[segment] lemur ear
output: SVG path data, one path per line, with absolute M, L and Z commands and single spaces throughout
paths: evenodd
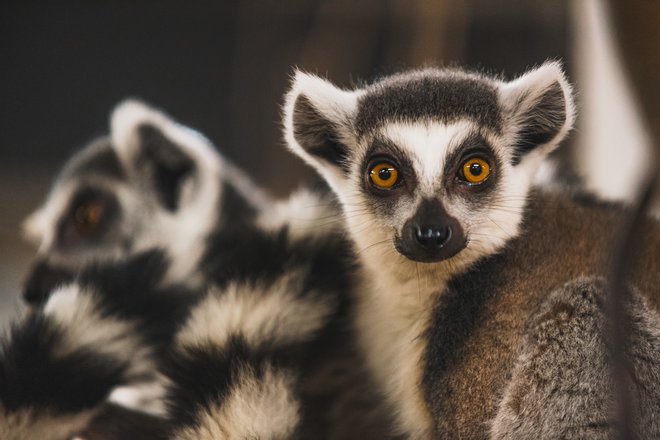
M 513 157 L 514 165 L 518 164 L 527 154 L 534 150 L 546 154 L 553 150 L 572 128 L 574 117 L 574 104 L 571 86 L 566 79 L 560 62 L 548 62 L 501 87 L 500 96 L 508 120 L 505 125 L 513 127 L 513 143 L 515 151 Z
M 351 139 L 351 120 L 357 108 L 357 93 L 342 90 L 327 81 L 316 76 L 296 71 L 291 89 L 286 96 L 284 108 L 284 124 L 285 136 L 289 149 L 317 169 L 332 182 L 331 176 L 342 178 L 347 173 L 349 165 L 347 161 Z
M 161 112 L 137 100 L 129 99 L 118 104 L 111 116 L 111 137 L 119 158 L 130 171 L 139 179 L 144 181 L 149 189 L 154 190 L 158 199 L 167 210 L 176 211 L 181 205 L 184 186 L 207 168 L 217 168 L 220 158 L 212 145 L 201 134 L 181 125 Z

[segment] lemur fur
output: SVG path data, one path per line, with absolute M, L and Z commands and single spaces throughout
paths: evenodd
M 139 305 L 149 317 L 148 301 L 158 314 L 173 303 L 157 304 L 163 289 L 179 290 L 182 298 L 201 298 L 197 306 L 173 307 L 178 319 L 155 319 L 140 327 L 141 332 L 156 330 L 158 352 L 165 352 L 165 361 L 158 361 L 159 370 L 167 379 L 167 416 L 175 437 L 219 434 L 241 437 L 250 433 L 263 436 L 316 438 L 322 433 L 328 438 L 364 437 L 366 431 L 380 437 L 387 425 L 376 418 L 367 378 L 361 376 L 359 360 L 348 341 L 346 292 L 352 272 L 349 248 L 342 235 L 333 199 L 299 190 L 287 201 L 271 203 L 237 170 L 210 154 L 209 143 L 160 113 L 132 100 L 115 109 L 112 126 L 114 143 L 101 140 L 75 158 L 62 173 L 46 203 L 28 223 L 28 229 L 42 238 L 41 259 L 26 290 L 37 305 L 47 299 L 54 286 L 81 278 L 110 289 L 133 292 L 122 305 L 131 309 Z M 135 292 L 129 284 L 135 274 L 118 267 L 116 261 L 135 261 L 135 254 L 152 262 L 161 270 L 144 292 Z M 90 203 L 101 203 L 103 218 L 94 234 L 62 234 L 66 227 L 75 229 L 76 213 Z M 99 435 L 100 426 L 110 426 L 107 410 L 86 431 Z M 201 221 L 197 229 L 185 219 L 190 217 L 178 210 L 195 209 Z M 187 238 L 174 250 L 169 236 L 180 232 Z M 200 357 L 221 369 L 205 372 Z M 147 229 L 153 217 L 161 232 L 153 235 Z M 126 276 L 127 285 L 117 285 L 115 276 Z M 148 214 L 133 212 L 134 207 L 144 205 Z M 123 412 L 111 406 L 109 414 Z M 184 190 L 193 184 L 197 191 Z M 282 423 L 267 423 L 271 418 Z M 193 149 L 187 144 L 198 141 Z M 165 324 L 167 334 L 159 330 Z
M 222 223 L 230 222 L 233 215 L 241 222 L 243 214 L 232 208 L 233 199 L 239 198 L 254 211 L 271 204 L 267 196 L 239 170 L 221 156 L 203 135 L 178 123 L 164 113 L 135 100 L 130 99 L 121 103 L 113 110 L 110 120 L 110 135 L 95 140 L 68 161 L 56 179 L 44 203 L 25 223 L 25 232 L 39 247 L 32 269 L 26 280 L 23 296 L 30 306 L 37 307 L 46 300 L 50 291 L 61 284 L 73 281 L 79 273 L 89 266 L 123 261 L 149 252 L 162 265 L 161 276 L 154 283 L 163 287 L 181 285 L 190 297 L 181 296 L 176 307 L 188 307 L 199 297 L 208 277 L 201 271 L 203 255 L 209 247 L 208 237 Z M 111 399 L 123 404 L 159 414 L 163 412 L 160 386 L 149 383 L 136 388 L 116 390 Z M 180 321 L 162 319 L 159 346 L 168 346 L 173 333 Z M 164 303 L 165 307 L 176 305 Z
M 558 62 L 548 62 L 510 82 L 465 70 L 428 68 L 401 73 L 352 90 L 343 90 L 316 76 L 297 71 L 284 106 L 284 130 L 288 148 L 317 170 L 330 184 L 342 204 L 347 226 L 361 265 L 361 282 L 358 288 L 356 323 L 363 351 L 396 416 L 399 432 L 412 438 L 487 438 L 490 432 L 502 436 L 496 416 L 500 397 L 504 394 L 525 332 L 525 324 L 548 294 L 579 278 L 605 276 L 608 246 L 626 212 L 620 207 L 600 204 L 561 194 L 552 195 L 533 190 L 533 182 L 543 161 L 571 129 L 574 118 L 573 93 Z M 644 263 L 631 283 L 652 306 L 643 309 L 651 323 L 658 317 L 658 224 L 651 222 L 643 257 Z M 639 390 L 647 399 L 660 398 L 660 387 L 647 383 Z M 646 341 L 652 359 L 659 350 L 651 338 Z M 587 376 L 600 382 L 596 369 Z M 654 424 L 639 428 L 653 431 Z
M 240 222 L 242 213 L 231 209 L 232 200 L 237 197 L 245 201 L 252 211 L 270 205 L 270 199 L 243 173 L 220 155 L 212 144 L 201 134 L 176 122 L 165 114 L 138 101 L 130 99 L 119 104 L 113 111 L 110 123 L 111 133 L 92 142 L 68 161 L 56 179 L 43 205 L 26 220 L 24 227 L 26 235 L 39 246 L 32 273 L 27 277 L 24 297 L 29 304 L 38 305 L 52 287 L 72 279 L 81 268 L 93 262 L 115 261 L 146 251 L 158 249 L 164 253 L 169 265 L 163 283 L 183 283 L 195 287 L 205 284 L 199 269 L 208 237 L 219 224 L 235 215 Z
M 115 301 L 117 295 L 106 297 L 93 287 L 76 284 L 68 284 L 53 291 L 42 311 L 30 315 L 20 322 L 16 322 L 2 341 L 0 353 L 0 433 L 2 438 L 19 440 L 32 439 L 59 440 L 69 438 L 81 431 L 99 411 L 100 406 L 114 387 L 140 381 L 155 370 L 154 354 L 145 340 L 135 319 L 118 312 Z

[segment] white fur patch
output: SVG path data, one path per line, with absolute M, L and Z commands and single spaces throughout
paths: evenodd
M 128 386 L 116 387 L 107 399 L 110 401 L 131 409 L 159 416 L 167 416 L 167 411 L 164 401 L 165 392 L 166 392 L 165 378 L 160 376 L 155 380 Z
M 198 415 L 200 421 L 197 426 L 184 429 L 174 435 L 175 439 L 206 440 L 233 439 L 279 439 L 290 438 L 294 433 L 299 423 L 300 415 L 300 405 L 293 392 L 294 378 L 286 371 L 269 368 L 258 378 L 249 367 L 245 367 L 236 385 L 223 403 L 210 406 Z
M 384 125 L 381 131 L 382 135 L 391 140 L 398 147 L 405 151 L 413 162 L 419 187 L 419 191 L 432 194 L 436 193 L 440 186 L 448 153 L 457 147 L 472 131 L 474 124 L 467 121 L 463 121 L 452 124 L 443 124 L 432 122 L 400 123 L 389 123 Z
M 308 239 L 317 236 L 327 236 L 327 234 L 342 228 L 344 221 L 339 205 L 328 196 L 323 197 L 306 189 L 302 189 L 293 193 L 288 199 L 275 203 L 269 208 L 262 211 L 257 221 L 261 228 L 271 231 L 276 231 L 286 227 L 292 240 Z
M 46 239 L 46 235 L 48 232 L 48 227 L 49 223 L 47 215 L 44 214 L 43 208 L 39 208 L 28 216 L 22 223 L 22 232 L 25 239 L 38 246 Z
M 433 286 L 424 285 L 425 279 L 410 279 L 404 283 L 384 271 L 377 274 L 372 271 L 364 271 L 357 306 L 357 319 L 358 339 L 365 354 L 370 369 L 381 386 L 396 416 L 398 432 L 413 438 L 428 438 L 432 429 L 432 420 L 422 396 L 421 383 L 423 370 L 422 357 L 425 347 L 425 341 L 422 335 L 427 326 L 432 308 L 429 292 L 444 287 L 440 280 Z
M 248 284 L 230 283 L 223 291 L 211 290 L 207 298 L 194 308 L 186 324 L 177 336 L 178 345 L 186 346 L 211 345 L 222 349 L 233 335 L 242 335 L 248 344 L 254 347 L 267 343 L 273 345 L 295 341 L 303 341 L 312 338 L 315 332 L 324 325 L 327 318 L 334 308 L 330 295 L 323 296 L 327 300 L 322 300 L 320 296 L 308 292 L 303 298 L 299 296 L 303 280 L 302 273 L 289 273 L 267 285 L 262 283 Z
M 541 164 L 537 172 L 534 177 L 533 184 L 535 186 L 544 188 L 551 188 L 556 185 L 557 165 L 558 165 L 556 161 L 549 159 L 545 159 Z
M 104 315 L 93 293 L 81 290 L 79 286 L 72 284 L 54 290 L 44 308 L 44 314 L 52 319 L 63 334 L 63 338 L 55 349 L 55 356 L 65 356 L 79 349 L 88 349 L 94 352 L 123 360 L 130 360 L 130 366 L 126 374 L 128 377 L 141 375 L 153 371 L 153 366 L 150 350 L 143 347 L 137 331 L 134 325 L 126 321 Z

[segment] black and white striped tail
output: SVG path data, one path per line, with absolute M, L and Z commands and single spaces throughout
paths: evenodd
M 152 373 L 154 366 L 152 352 L 139 335 L 134 321 L 117 316 L 102 305 L 102 297 L 92 288 L 71 284 L 55 290 L 42 312 L 33 314 L 14 324 L 2 340 L 0 355 L 0 438 L 11 440 L 36 439 L 66 439 L 83 429 L 95 415 L 114 387 L 135 382 Z
M 323 297 L 322 292 L 306 289 L 305 280 L 307 273 L 302 270 L 284 274 L 268 282 L 230 282 L 225 287 L 211 289 L 205 299 L 200 302 L 192 312 L 188 321 L 177 335 L 167 375 L 173 384 L 169 394 L 170 414 L 178 428 L 178 438 L 293 438 L 298 432 L 302 414 L 300 395 L 300 365 L 307 346 L 327 323 L 338 303 L 332 296 Z

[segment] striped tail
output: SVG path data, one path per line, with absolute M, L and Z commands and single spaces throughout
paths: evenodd
M 102 298 L 94 289 L 71 283 L 54 291 L 43 310 L 15 323 L 2 340 L 0 355 L 0 438 L 11 440 L 36 439 L 66 439 L 83 429 L 95 415 L 115 386 L 133 383 L 150 374 L 154 369 L 153 353 L 138 334 L 135 321 L 121 318 L 104 307 Z
M 169 394 L 170 415 L 177 426 L 175 438 L 188 439 L 245 438 L 293 438 L 298 433 L 302 415 L 300 392 L 300 366 L 309 345 L 336 310 L 337 302 L 332 296 L 325 296 L 319 290 L 306 290 L 305 271 L 294 271 L 269 282 L 232 282 L 221 288 L 211 289 L 206 297 L 193 310 L 188 321 L 177 335 L 167 375 L 173 384 Z

